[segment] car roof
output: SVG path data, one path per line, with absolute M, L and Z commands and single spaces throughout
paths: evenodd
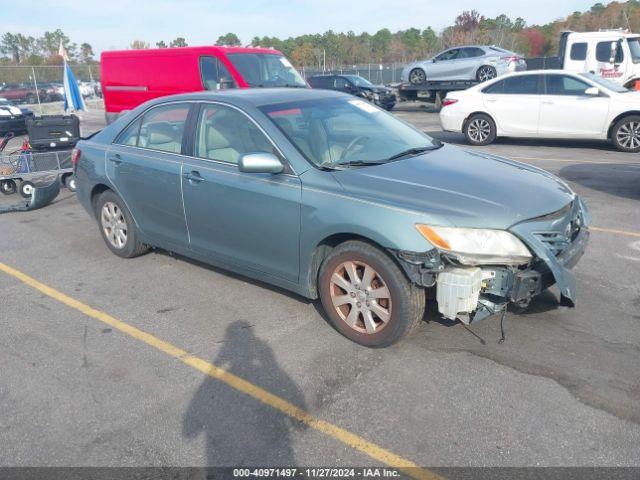
M 245 89 L 231 89 L 218 92 L 211 91 L 174 95 L 158 98 L 150 103 L 157 104 L 178 101 L 218 101 L 233 104 L 251 105 L 255 107 L 283 103 L 318 99 L 333 98 L 352 98 L 352 96 L 331 90 L 302 88 L 249 88 Z

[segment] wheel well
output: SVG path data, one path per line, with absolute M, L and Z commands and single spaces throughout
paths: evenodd
M 384 247 L 368 238 L 360 235 L 348 233 L 341 233 L 337 234 L 333 234 L 323 239 L 316 247 L 313 252 L 309 266 L 309 292 L 311 298 L 318 298 L 318 292 L 317 288 L 319 271 L 323 262 L 334 248 L 347 241 L 354 240 L 358 240 L 369 244 L 383 251 L 387 251 Z
M 616 123 L 622 119 L 628 116 L 633 116 L 635 115 L 640 116 L 640 111 L 628 111 L 619 115 L 615 118 L 613 119 L 608 128 L 607 135 L 607 139 L 611 139 L 612 130 Z
M 494 124 L 494 125 L 497 129 L 497 125 L 495 120 L 491 115 L 486 112 L 482 111 L 477 111 L 470 113 L 465 119 L 462 126 L 463 134 L 468 122 L 474 115 L 476 115 L 481 114 L 488 117 Z
M 91 192 L 91 201 L 93 209 L 94 213 L 95 212 L 97 199 L 98 199 L 99 195 L 106 191 L 111 190 L 107 185 L 102 184 L 98 184 L 93 187 L 93 188 Z

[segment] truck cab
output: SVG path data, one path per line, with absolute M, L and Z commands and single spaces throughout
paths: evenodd
M 640 35 L 621 30 L 610 30 L 595 32 L 562 32 L 560 47 L 560 60 L 563 69 L 574 72 L 590 72 L 620 84 L 628 88 L 634 86 L 636 81 L 640 79 Z

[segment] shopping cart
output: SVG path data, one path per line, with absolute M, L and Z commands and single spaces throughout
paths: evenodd
M 0 143 L 0 192 L 7 195 L 14 194 L 17 190 L 25 198 L 29 198 L 33 193 L 33 189 L 40 179 L 50 178 L 53 173 L 70 191 L 75 191 L 75 180 L 73 176 L 73 171 L 71 157 L 72 153 L 71 149 L 64 150 L 34 151 L 29 147 L 28 139 L 24 141 L 23 146 L 19 149 L 7 154 L 3 152 L 10 138 L 5 137 Z

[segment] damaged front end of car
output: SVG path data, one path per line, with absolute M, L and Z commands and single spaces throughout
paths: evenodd
M 556 212 L 520 222 L 505 230 L 441 227 L 418 224 L 416 228 L 435 248 L 423 253 L 400 251 L 394 252 L 408 277 L 418 285 L 429 288 L 435 288 L 439 312 L 446 318 L 469 324 L 504 311 L 510 303 L 523 307 L 527 306 L 533 297 L 556 283 L 560 291 L 560 304 L 573 307 L 576 300 L 575 278 L 571 270 L 582 256 L 588 243 L 590 218 L 586 206 L 579 197 L 575 196 L 572 202 Z

